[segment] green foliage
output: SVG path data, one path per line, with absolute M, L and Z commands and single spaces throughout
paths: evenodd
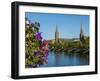
M 48 48 L 47 44 L 48 44 L 46 40 L 42 40 L 41 33 L 39 31 L 39 27 L 36 28 L 36 26 L 41 26 L 40 25 L 39 23 L 35 23 L 35 24 L 39 24 L 39 25 L 37 25 L 35 26 L 34 24 L 33 26 L 29 25 L 25 25 L 25 65 L 26 69 L 28 66 L 28 68 L 37 67 L 47 62 L 47 59 L 48 50 L 47 46 Z
M 80 41 L 69 41 L 65 40 L 67 41 L 63 41 L 56 43 L 51 44 L 53 43 L 49 43 L 49 48 L 54 50 L 55 51 L 60 51 L 58 50 L 62 51 L 60 49 L 64 50 L 65 49 L 75 48 L 80 49 L 87 49 L 88 48 L 89 50 L 89 37 L 85 38 L 84 40 Z

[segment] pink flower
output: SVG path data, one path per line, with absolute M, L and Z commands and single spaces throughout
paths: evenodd
M 43 41 L 43 46 L 47 46 L 48 45 L 48 41 L 44 40 Z

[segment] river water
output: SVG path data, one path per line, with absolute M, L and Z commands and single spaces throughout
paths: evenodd
M 70 54 L 62 52 L 59 53 L 49 52 L 48 58 L 48 62 L 46 64 L 39 66 L 42 67 L 52 67 L 65 66 L 75 66 L 82 65 L 80 66 L 85 65 L 89 65 L 89 55 L 81 54 Z

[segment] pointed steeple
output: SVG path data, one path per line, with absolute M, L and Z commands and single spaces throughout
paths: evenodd
M 55 41 L 58 42 L 59 40 L 59 34 L 57 24 L 56 26 L 55 37 Z
M 83 33 L 82 22 L 81 24 L 80 33 Z
M 56 32 L 58 32 L 58 28 L 56 24 Z
M 84 40 L 84 35 L 82 23 L 81 22 L 80 33 L 80 39 L 81 41 Z

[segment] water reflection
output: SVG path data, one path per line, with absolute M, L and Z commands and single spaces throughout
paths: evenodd
M 85 65 L 89 65 L 89 55 L 81 54 L 67 54 L 63 52 L 59 53 L 49 52 L 48 60 L 47 64 L 42 65 L 39 67 L 52 67 L 65 66 L 72 66 Z

